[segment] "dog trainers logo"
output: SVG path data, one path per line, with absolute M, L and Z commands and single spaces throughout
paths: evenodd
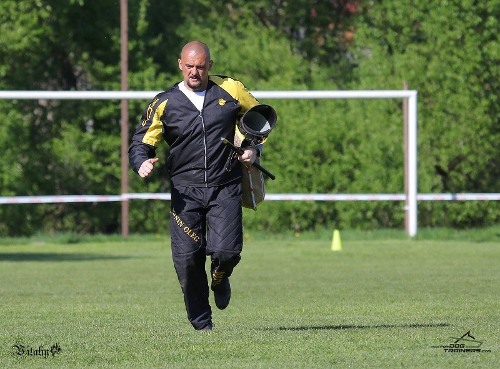
M 444 352 L 455 353 L 468 353 L 479 352 L 477 353 L 486 352 L 491 352 L 491 350 L 486 350 L 481 348 L 484 342 L 477 339 L 473 336 L 472 336 L 470 330 L 464 334 L 460 337 L 448 337 L 454 341 L 448 345 L 438 346 L 433 346 L 433 348 L 443 348 Z

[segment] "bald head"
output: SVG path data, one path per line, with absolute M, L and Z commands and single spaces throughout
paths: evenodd
M 210 59 L 210 51 L 207 45 L 202 42 L 198 41 L 192 41 L 188 43 L 182 48 L 181 55 L 181 60 L 183 56 L 183 55 L 192 54 L 192 53 L 197 54 L 205 54 L 209 61 Z
M 184 79 L 184 83 L 187 88 L 192 91 L 199 92 L 206 90 L 208 83 L 209 74 L 208 73 L 212 66 L 212 62 L 210 59 L 210 52 L 207 45 L 199 41 L 191 41 L 182 48 L 181 57 L 178 61 L 180 70 L 182 71 Z

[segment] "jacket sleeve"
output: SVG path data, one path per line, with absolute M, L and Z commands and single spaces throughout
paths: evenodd
M 168 100 L 166 99 L 162 99 L 161 95 L 157 95 L 144 110 L 141 121 L 138 126 L 135 133 L 132 138 L 128 152 L 130 165 L 136 174 L 144 161 L 150 158 L 154 158 L 156 154 L 156 148 L 161 140 L 163 131 L 163 124 L 160 119 L 163 114 L 164 109 Z
M 154 158 L 156 154 L 156 148 L 149 145 L 138 142 L 133 140 L 129 148 L 129 161 L 132 168 L 134 172 L 138 173 L 139 169 L 143 162 L 150 158 Z

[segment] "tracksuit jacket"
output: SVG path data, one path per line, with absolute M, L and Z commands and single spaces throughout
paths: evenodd
M 129 147 L 129 160 L 133 169 L 136 173 L 144 161 L 155 156 L 156 148 L 163 137 L 170 147 L 170 154 L 167 160 L 167 166 L 173 185 L 192 187 L 212 187 L 228 183 L 241 177 L 241 169 L 236 160 L 228 161 L 232 149 L 222 143 L 221 137 L 233 142 L 236 122 L 247 110 L 259 103 L 241 82 L 226 76 L 210 75 L 202 111 L 198 110 L 179 88 L 177 84 L 155 96 L 144 111 L 141 121 Z

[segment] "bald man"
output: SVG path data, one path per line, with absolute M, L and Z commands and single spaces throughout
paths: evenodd
M 216 306 L 222 310 L 228 306 L 231 296 L 230 277 L 234 268 L 239 262 L 243 244 L 241 196 L 241 168 L 237 160 L 247 164 L 253 163 L 259 153 L 254 147 L 245 148 L 243 155 L 235 155 L 228 146 L 221 143 L 221 137 L 233 142 L 237 120 L 248 110 L 259 103 L 241 82 L 226 76 L 209 74 L 213 64 L 208 46 L 198 41 L 192 41 L 183 46 L 178 64 L 184 80 L 155 96 L 145 109 L 129 149 L 129 158 L 132 168 L 142 179 L 150 176 L 157 162 L 156 149 L 163 137 L 171 149 L 166 164 L 171 182 L 171 201 L 170 222 L 172 257 L 183 294 L 188 318 L 194 328 L 201 331 L 211 331 L 213 326 L 209 292 L 211 288 Z M 205 262 L 208 255 L 211 261 L 211 274 L 209 282 L 205 269 Z

